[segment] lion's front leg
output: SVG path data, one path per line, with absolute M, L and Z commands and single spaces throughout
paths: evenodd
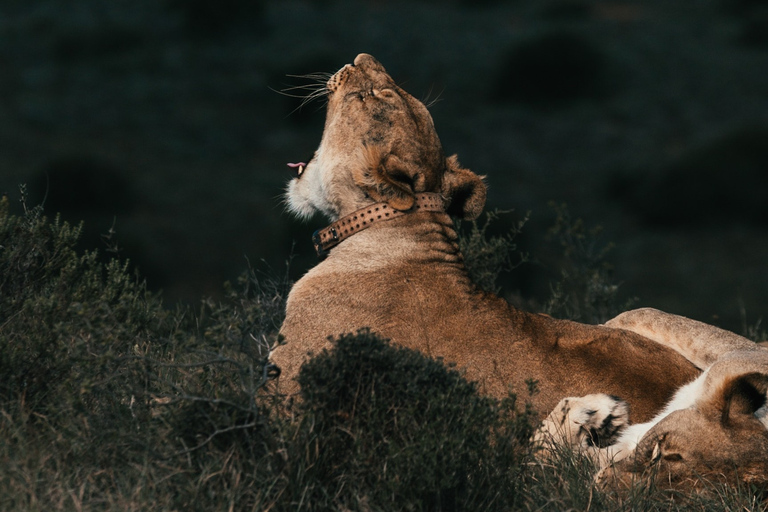
M 606 448 L 615 443 L 622 431 L 629 423 L 629 405 L 619 398 L 604 394 L 593 394 L 580 397 L 570 397 L 562 399 L 537 430 L 533 438 L 536 458 L 547 459 L 553 456 L 559 448 L 567 446 L 586 454 L 602 465 L 607 455 Z

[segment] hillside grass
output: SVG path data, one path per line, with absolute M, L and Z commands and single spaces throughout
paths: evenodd
M 624 496 L 598 491 L 590 481 L 594 468 L 584 459 L 567 452 L 550 464 L 533 461 L 528 444 L 534 413 L 523 396 L 497 401 L 483 396 L 454 368 L 407 349 L 395 347 L 368 331 L 347 334 L 301 369 L 301 402 L 295 404 L 275 393 L 269 381 L 268 347 L 276 342 L 289 283 L 285 277 L 248 268 L 236 283 L 226 284 L 224 301 L 201 300 L 198 306 L 169 308 L 131 270 L 130 263 L 107 253 L 75 251 L 80 229 L 23 204 L 23 212 L 13 215 L 7 197 L 0 204 L 0 509 L 10 511 L 185 510 L 321 511 L 458 510 L 762 510 L 761 496 L 749 490 L 713 487 L 708 495 L 673 496 L 648 486 Z M 474 224 L 466 235 L 469 262 L 493 289 L 495 266 L 513 259 L 488 255 L 489 249 L 511 251 L 512 238 L 483 241 L 483 226 Z M 590 271 L 591 279 L 609 279 L 605 273 Z M 585 311 L 581 295 L 571 301 Z

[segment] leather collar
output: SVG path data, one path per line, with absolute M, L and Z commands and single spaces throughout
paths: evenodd
M 346 238 L 369 227 L 373 224 L 382 221 L 390 220 L 407 214 L 421 211 L 444 212 L 445 208 L 442 195 L 435 193 L 417 193 L 415 197 L 415 203 L 411 209 L 403 211 L 394 209 L 386 203 L 376 203 L 356 211 L 336 221 L 327 227 L 316 231 L 311 237 L 317 254 L 320 259 L 325 258 L 331 249 Z

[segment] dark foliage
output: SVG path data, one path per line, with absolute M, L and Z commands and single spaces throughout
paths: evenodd
M 87 478 L 78 499 L 126 500 L 120 493 L 127 486 L 151 497 L 160 481 L 177 487 L 173 493 L 162 492 L 162 500 L 172 508 L 195 510 L 202 491 L 214 496 L 229 484 L 225 473 L 209 474 L 211 466 L 219 464 L 258 478 L 271 470 L 275 427 L 267 423 L 262 407 L 255 402 L 256 393 L 264 384 L 267 349 L 283 313 L 281 286 L 260 281 L 252 270 L 242 275 L 239 288 L 227 286 L 228 299 L 221 303 L 206 300 L 197 314 L 184 309 L 169 312 L 128 269 L 128 263 L 113 259 L 101 264 L 95 251 L 79 254 L 75 248 L 80 231 L 57 218 L 50 222 L 39 207 L 25 209 L 23 216 L 12 215 L 7 197 L 0 202 L 0 374 L 1 432 L 7 451 L 1 456 L 14 462 L 0 480 L 0 498 L 10 492 L 21 508 L 51 492 L 41 483 L 55 481 L 59 493 Z M 184 488 L 176 477 L 189 472 L 206 475 L 204 479 Z M 18 487 L 33 474 L 44 474 L 39 486 Z M 148 488 L 142 486 L 141 472 L 159 479 Z M 257 499 L 243 496 L 243 503 Z
M 358 508 L 363 502 L 384 510 L 467 510 L 473 508 L 488 510 L 506 510 L 515 501 L 514 482 L 530 431 L 526 415 L 516 415 L 514 397 L 502 405 L 478 395 L 474 384 L 466 382 L 459 372 L 414 351 L 392 346 L 366 330 L 353 335 L 341 336 L 332 349 L 315 357 L 303 367 L 300 376 L 303 424 L 300 431 L 305 440 L 298 446 L 315 454 L 302 474 L 295 474 L 295 484 L 313 480 L 311 500 L 321 502 L 327 492 L 333 496 L 332 504 Z
M 189 37 L 196 39 L 203 39 L 221 35 L 235 29 L 264 29 L 262 19 L 264 8 L 263 2 L 259 0 L 220 0 L 216 2 L 211 2 L 203 0 L 168 0 L 168 7 L 182 15 L 185 30 Z
M 588 228 L 581 219 L 573 219 L 566 205 L 552 203 L 556 216 L 556 221 L 549 233 L 550 238 L 560 245 L 562 256 L 558 264 L 560 271 L 559 279 L 552 284 L 550 297 L 544 307 L 545 312 L 559 318 L 567 318 L 591 324 L 603 323 L 621 312 L 631 308 L 632 303 L 637 299 L 630 299 L 622 304 L 619 300 L 619 285 L 612 278 L 612 266 L 605 257 L 613 247 L 610 243 L 602 242 L 599 236 L 601 230 L 599 226 Z
M 3 348 L 0 358 L 0 372 L 4 377 L 0 385 L 0 404 L 23 398 L 26 407 L 38 412 L 61 412 L 62 408 L 84 406 L 94 398 L 90 394 L 97 382 L 105 383 L 115 376 L 111 359 L 131 353 L 137 340 L 144 338 L 164 320 L 159 300 L 147 291 L 145 285 L 127 272 L 127 262 L 112 260 L 104 266 L 99 262 L 95 251 L 77 254 L 74 248 L 81 230 L 57 219 L 50 223 L 39 208 L 28 209 L 24 216 L 11 216 L 7 197 L 0 200 L 0 338 Z
M 513 224 L 507 233 L 492 235 L 489 230 L 494 222 L 501 216 L 512 212 L 494 210 L 486 213 L 482 224 L 472 220 L 470 229 L 462 232 L 460 238 L 460 249 L 464 258 L 464 262 L 471 279 L 480 289 L 492 293 L 500 293 L 499 279 L 502 273 L 512 271 L 519 265 L 527 261 L 527 254 L 518 252 L 515 238 L 521 231 L 528 219 L 528 215 Z
M 395 347 L 367 331 L 346 335 L 305 365 L 300 375 L 301 403 L 293 406 L 269 392 L 267 356 L 269 346 L 276 343 L 289 281 L 248 269 L 234 285 L 226 284 L 223 301 L 204 300 L 197 311 L 181 307 L 169 311 L 119 259 L 101 263 L 94 253 L 75 250 L 79 230 L 57 219 L 47 221 L 40 208 L 24 208 L 23 215 L 12 215 L 7 198 L 0 203 L 0 440 L 0 507 L 4 510 L 308 510 L 650 510 L 758 510 L 763 505 L 750 489 L 716 488 L 710 496 L 678 497 L 676 505 L 651 488 L 619 498 L 597 491 L 590 482 L 594 469 L 586 460 L 567 453 L 550 465 L 534 464 L 527 457 L 533 412 L 511 397 L 500 402 L 482 396 L 454 369 L 410 350 Z M 471 248 L 509 250 L 509 243 L 477 243 Z M 483 259 L 469 253 L 469 260 L 504 262 L 504 258 Z
M 732 223 L 763 226 L 768 225 L 768 204 L 765 200 L 765 192 L 768 186 L 768 126 L 758 124 L 740 127 L 686 153 L 658 171 L 636 178 L 617 179 L 609 191 L 610 196 L 624 200 L 630 209 L 648 224 L 659 227 L 692 226 L 711 226 Z
M 600 98 L 611 93 L 609 72 L 610 64 L 607 56 L 586 38 L 567 32 L 552 32 L 535 37 L 520 43 L 510 51 L 502 64 L 492 95 L 493 99 L 500 101 L 514 101 L 539 106 L 552 107 L 563 106 L 578 100 Z

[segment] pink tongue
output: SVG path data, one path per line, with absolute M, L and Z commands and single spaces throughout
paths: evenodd
M 306 167 L 306 163 L 300 162 L 298 163 L 288 163 L 287 165 L 292 168 Z

